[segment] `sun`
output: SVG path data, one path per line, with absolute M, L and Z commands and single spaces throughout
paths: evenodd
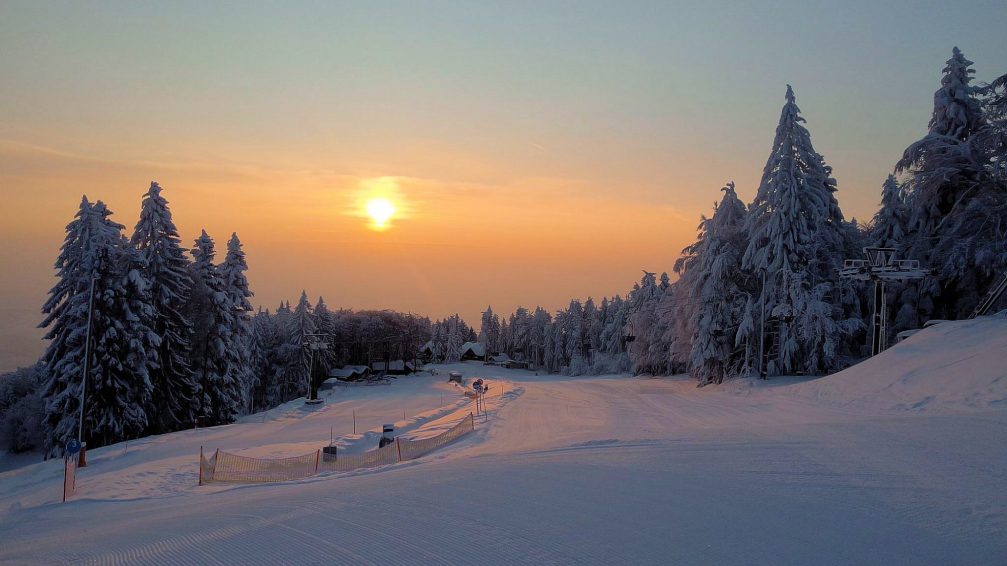
M 381 230 L 387 227 L 389 221 L 394 215 L 396 211 L 395 207 L 389 199 L 379 197 L 370 199 L 366 204 L 366 211 L 373 221 L 374 228 Z

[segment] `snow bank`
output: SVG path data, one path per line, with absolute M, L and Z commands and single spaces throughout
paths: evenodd
M 832 404 L 883 410 L 926 412 L 956 412 L 1007 408 L 1007 363 L 1003 360 L 1007 349 L 1007 317 L 997 316 L 942 323 L 923 330 L 879 355 L 831 376 L 808 383 L 792 386 L 795 392 Z

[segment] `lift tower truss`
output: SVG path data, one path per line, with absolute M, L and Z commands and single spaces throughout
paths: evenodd
M 864 247 L 865 259 L 846 259 L 839 273 L 841 278 L 859 281 L 874 281 L 874 296 L 871 339 L 872 355 L 876 355 L 886 348 L 887 336 L 887 308 L 885 296 L 885 284 L 890 281 L 904 281 L 921 279 L 930 273 L 921 267 L 918 260 L 902 259 L 895 259 L 896 250 L 892 248 L 876 247 Z

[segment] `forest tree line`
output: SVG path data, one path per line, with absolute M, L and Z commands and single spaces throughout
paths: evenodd
M 1007 74 L 985 84 L 973 84 L 973 65 L 956 46 L 943 69 L 926 134 L 895 160 L 892 174 L 881 182 L 880 209 L 868 224 L 845 219 L 836 199 L 837 184 L 823 156 L 816 151 L 789 84 L 769 156 L 753 201 L 745 206 L 729 181 L 711 215 L 700 219 L 697 240 L 683 250 L 673 269 L 679 278 L 673 282 L 667 273 L 646 273 L 624 297 L 576 300 L 557 313 L 521 308 L 504 319 L 488 311 L 482 322 L 489 332 L 490 349 L 527 360 L 544 370 L 580 374 L 626 371 L 666 374 L 690 372 L 702 386 L 762 368 L 765 374 L 827 374 L 864 357 L 871 305 L 867 286 L 838 279 L 844 259 L 862 258 L 864 246 L 895 248 L 900 258 L 917 260 L 932 272 L 924 280 L 887 285 L 890 334 L 919 326 L 928 320 L 966 318 L 1007 268 Z M 762 322 L 767 332 L 760 351 Z

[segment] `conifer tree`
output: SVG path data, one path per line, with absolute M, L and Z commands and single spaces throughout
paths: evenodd
M 492 352 L 498 352 L 500 349 L 500 335 L 501 329 L 499 317 L 493 311 L 491 306 L 488 306 L 486 311 L 482 313 L 481 325 L 478 337 L 478 341 L 485 345 L 487 353 Z
M 46 316 L 40 326 L 47 329 L 45 336 L 51 342 L 43 357 L 45 369 L 44 396 L 46 403 L 46 421 L 50 431 L 46 443 L 47 451 L 54 456 L 67 441 L 77 436 L 84 368 L 88 368 L 83 424 L 84 440 L 94 446 L 138 435 L 148 426 L 146 408 L 152 390 L 148 375 L 149 357 L 158 344 L 158 338 L 149 326 L 152 314 L 147 283 L 140 273 L 140 262 L 122 236 L 122 226 L 108 219 L 111 213 L 100 200 L 93 205 L 84 196 L 75 218 L 67 227 L 67 234 L 56 264 L 58 279 L 42 309 Z M 85 338 L 89 333 L 92 346 L 85 362 Z
M 305 345 L 306 343 L 305 335 L 315 333 L 316 325 L 312 306 L 306 292 L 302 290 L 300 298 L 289 319 L 287 329 L 287 343 L 291 346 L 289 350 L 292 364 L 289 375 L 290 382 L 298 396 L 307 395 L 310 384 L 310 357 Z
M 189 265 L 169 208 L 158 183 L 152 182 L 142 201 L 140 216 L 131 239 L 131 245 L 137 249 L 145 278 L 149 283 L 151 300 L 154 311 L 152 323 L 154 331 L 160 338 L 160 344 L 153 354 L 149 372 L 153 388 L 150 409 L 151 430 L 156 433 L 173 431 L 190 424 L 193 420 L 192 402 L 197 386 L 193 373 L 189 367 L 191 325 L 184 313 L 192 283 L 188 273 Z
M 689 267 L 690 277 L 680 282 L 689 285 L 686 296 L 693 305 L 690 324 L 692 329 L 690 361 L 690 373 L 703 385 L 710 383 L 720 383 L 730 374 L 739 370 L 739 360 L 734 355 L 735 337 L 746 302 L 742 286 L 741 258 L 746 246 L 744 227 L 746 213 L 744 204 L 738 199 L 732 181 L 722 189 L 724 195 L 711 218 L 702 220 L 698 242 L 693 247 L 695 256 Z
M 788 84 L 786 98 L 773 144 L 755 199 L 750 206 L 745 227 L 749 242 L 742 260 L 742 269 L 755 274 L 765 272 L 766 287 L 761 290 L 768 313 L 775 319 L 773 323 L 779 331 L 775 359 L 770 360 L 772 373 L 799 370 L 814 373 L 831 370 L 837 358 L 829 357 L 823 367 L 811 351 L 819 337 L 802 334 L 791 324 L 797 315 L 796 304 L 807 305 L 812 303 L 802 293 L 825 297 L 831 294 L 832 284 L 846 248 L 847 228 L 835 197 L 836 183 L 831 176 L 831 169 L 814 149 L 808 130 L 804 127 L 792 88 Z M 845 320 L 845 314 L 839 305 L 827 316 L 835 320 Z M 837 324 L 833 328 L 845 331 L 847 324 Z M 749 312 L 753 319 L 762 314 Z M 841 337 L 829 337 L 833 341 L 841 341 Z
M 234 384 L 237 388 L 240 400 L 238 415 L 244 412 L 250 406 L 252 392 L 254 385 L 254 376 L 250 365 L 252 342 L 250 314 L 253 308 L 249 300 L 252 295 L 245 272 L 248 268 L 241 243 L 236 233 L 232 233 L 228 242 L 227 253 L 223 262 L 218 268 L 227 302 L 230 306 L 228 325 L 227 366 L 228 376 L 225 382 Z
M 467 340 L 466 329 L 459 315 L 455 314 L 447 320 L 446 333 L 445 331 L 446 338 L 444 359 L 446 363 L 454 363 L 460 361 L 461 357 L 461 348 Z
M 214 264 L 215 252 L 214 242 L 204 229 L 192 249 L 193 262 L 190 269 L 193 286 L 189 306 L 189 317 L 193 324 L 194 331 L 191 365 L 198 381 L 200 389 L 197 399 L 199 413 L 211 424 L 230 423 L 241 410 L 240 384 L 235 378 L 229 366 L 232 354 L 227 350 L 232 346 L 234 304 L 225 291 L 223 279 L 218 266 Z
M 1007 189 L 997 174 L 995 125 L 989 124 L 984 113 L 981 89 L 970 84 L 974 73 L 970 62 L 956 46 L 943 71 L 941 86 L 934 95 L 934 106 L 928 135 L 908 147 L 895 170 L 907 175 L 907 186 L 911 237 L 908 254 L 935 271 L 936 275 L 921 281 L 916 310 L 922 320 L 933 317 L 954 318 L 967 316 L 985 291 L 1007 265 L 1007 231 L 1003 227 L 1007 219 Z
M 45 338 L 50 342 L 42 358 L 44 371 L 43 394 L 46 404 L 46 420 L 51 432 L 44 444 L 51 455 L 56 455 L 66 442 L 77 437 L 77 421 L 79 417 L 82 380 L 85 362 L 85 337 L 88 332 L 88 316 L 92 279 L 98 278 L 107 267 L 107 261 L 100 261 L 94 243 L 93 231 L 97 228 L 92 205 L 84 195 L 73 220 L 67 225 L 65 239 L 55 263 L 57 281 L 49 292 L 49 297 L 41 309 L 46 316 L 39 326 L 46 329 Z M 86 418 L 87 430 L 93 430 L 94 420 Z M 93 366 L 88 376 L 92 381 L 97 375 Z
M 880 247 L 891 247 L 898 248 L 904 244 L 909 230 L 908 225 L 908 211 L 904 191 L 893 175 L 889 175 L 883 185 L 880 209 L 874 217 L 871 227 L 870 237 L 873 244 Z
M 105 444 L 141 436 L 149 427 L 148 409 L 153 388 L 149 375 L 149 369 L 157 356 L 160 338 L 153 329 L 154 312 L 149 293 L 149 284 L 143 275 L 145 264 L 122 234 L 123 226 L 108 219 L 111 213 L 101 201 L 96 201 L 93 212 L 107 228 L 103 233 L 111 237 L 100 239 L 99 257 L 108 258 L 113 273 L 107 282 L 100 282 L 96 287 L 95 307 L 92 320 L 93 328 L 95 362 L 101 377 L 89 384 L 88 403 L 93 403 L 95 424 L 91 434 Z

